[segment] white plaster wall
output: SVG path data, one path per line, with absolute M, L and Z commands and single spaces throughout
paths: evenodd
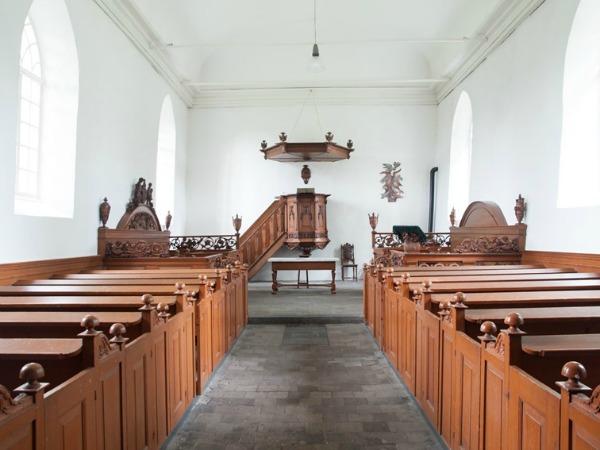
M 156 73 L 130 42 L 92 1 L 66 0 L 74 31 L 79 58 L 80 80 L 74 219 L 61 219 L 19 216 L 13 214 L 19 72 L 19 54 L 22 26 L 31 1 L 0 1 L 0 162 L 0 230 L 0 262 L 6 262 L 91 255 L 96 253 L 96 231 L 98 224 L 98 206 L 103 196 L 107 195 L 113 208 L 109 225 L 114 227 L 124 210 L 132 184 L 141 175 L 152 181 L 155 177 L 158 125 L 162 101 L 166 94 L 170 92 L 173 99 L 177 124 L 177 169 L 176 202 L 173 226 L 173 232 L 182 232 L 185 220 L 185 153 L 187 146 L 187 108 Z
M 562 120 L 562 94 L 565 51 L 573 18 L 578 4 L 578 0 L 548 0 L 451 95 L 442 102 L 438 111 L 438 145 L 436 159 L 440 169 L 440 190 L 437 200 L 437 229 L 447 228 L 448 218 L 447 203 L 448 167 L 452 121 L 455 106 L 461 90 L 466 90 L 471 97 L 474 117 L 471 200 L 493 200 L 499 203 L 510 223 L 514 221 L 513 207 L 515 198 L 521 192 L 529 204 L 525 221 L 529 224 L 526 249 L 539 250 L 599 253 L 600 249 L 600 234 L 597 229 L 600 219 L 600 207 L 558 209 L 557 198 Z
M 364 105 L 328 106 L 321 105 L 318 109 L 323 131 L 334 131 L 336 142 L 345 143 L 351 137 L 357 147 L 349 160 L 332 163 L 311 163 L 312 177 L 307 187 L 313 187 L 318 192 L 331 194 L 328 204 L 328 226 L 331 243 L 322 251 L 315 251 L 315 255 L 339 257 L 341 243 L 355 243 L 357 263 L 361 266 L 371 258 L 370 229 L 367 214 L 373 211 L 380 213 L 379 230 L 390 230 L 393 224 L 418 224 L 426 228 L 428 210 L 428 183 L 435 145 L 436 106 L 390 106 Z M 324 141 L 314 109 L 309 103 L 300 117 L 300 106 L 223 108 L 194 109 L 190 111 L 188 149 L 188 210 L 186 232 L 191 233 L 232 233 L 231 216 L 237 213 L 243 216 L 243 232 L 278 195 L 296 192 L 296 188 L 305 186 L 300 177 L 301 164 L 280 163 L 264 160 L 259 150 L 261 139 L 267 139 L 272 145 L 281 129 L 288 132 L 290 141 Z M 382 162 L 401 161 L 405 197 L 393 204 L 381 199 L 380 171 Z M 267 267 L 256 279 L 270 279 Z

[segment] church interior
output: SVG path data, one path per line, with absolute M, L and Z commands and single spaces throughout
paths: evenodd
M 0 15 L 0 210 L 4 216 L 0 245 L 0 450 L 242 450 L 305 449 L 600 450 L 600 26 L 600 0 L 257 0 L 1 0 Z

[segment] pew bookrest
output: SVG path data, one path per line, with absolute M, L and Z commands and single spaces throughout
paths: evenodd
M 18 338 L 4 338 L 0 340 L 0 360 L 11 359 L 34 360 L 37 358 L 50 359 L 63 359 L 72 357 L 81 353 L 82 349 L 82 340 L 77 338 L 55 339 L 50 339 L 46 338 L 42 339 Z
M 576 334 L 572 335 L 537 335 L 539 336 L 527 335 L 522 337 L 522 351 L 528 354 L 543 357 L 548 356 L 557 357 L 572 358 L 578 352 L 600 352 L 600 334 Z

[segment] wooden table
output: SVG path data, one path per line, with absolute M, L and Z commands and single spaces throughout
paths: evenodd
M 297 258 L 271 258 L 267 261 L 272 264 L 272 293 L 276 295 L 279 287 L 288 286 L 293 286 L 298 287 L 303 286 L 307 288 L 311 286 L 326 286 L 331 288 L 331 294 L 336 294 L 335 274 L 336 276 L 336 264 L 339 258 L 314 258 L 310 257 L 306 258 L 299 257 Z M 282 283 L 277 281 L 277 272 L 286 270 L 293 271 L 326 270 L 330 271 L 332 276 L 331 283 L 309 283 L 308 278 L 306 282 L 288 283 Z

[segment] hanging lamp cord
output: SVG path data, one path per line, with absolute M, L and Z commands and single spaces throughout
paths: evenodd
M 307 94 L 303 102 L 298 116 L 297 117 L 290 134 L 294 133 L 301 118 L 303 114 L 306 105 L 308 101 L 309 97 L 312 97 L 313 103 L 314 108 L 318 126 L 321 133 L 323 136 L 323 129 L 317 104 L 315 95 L 314 94 L 313 89 L 309 89 Z

